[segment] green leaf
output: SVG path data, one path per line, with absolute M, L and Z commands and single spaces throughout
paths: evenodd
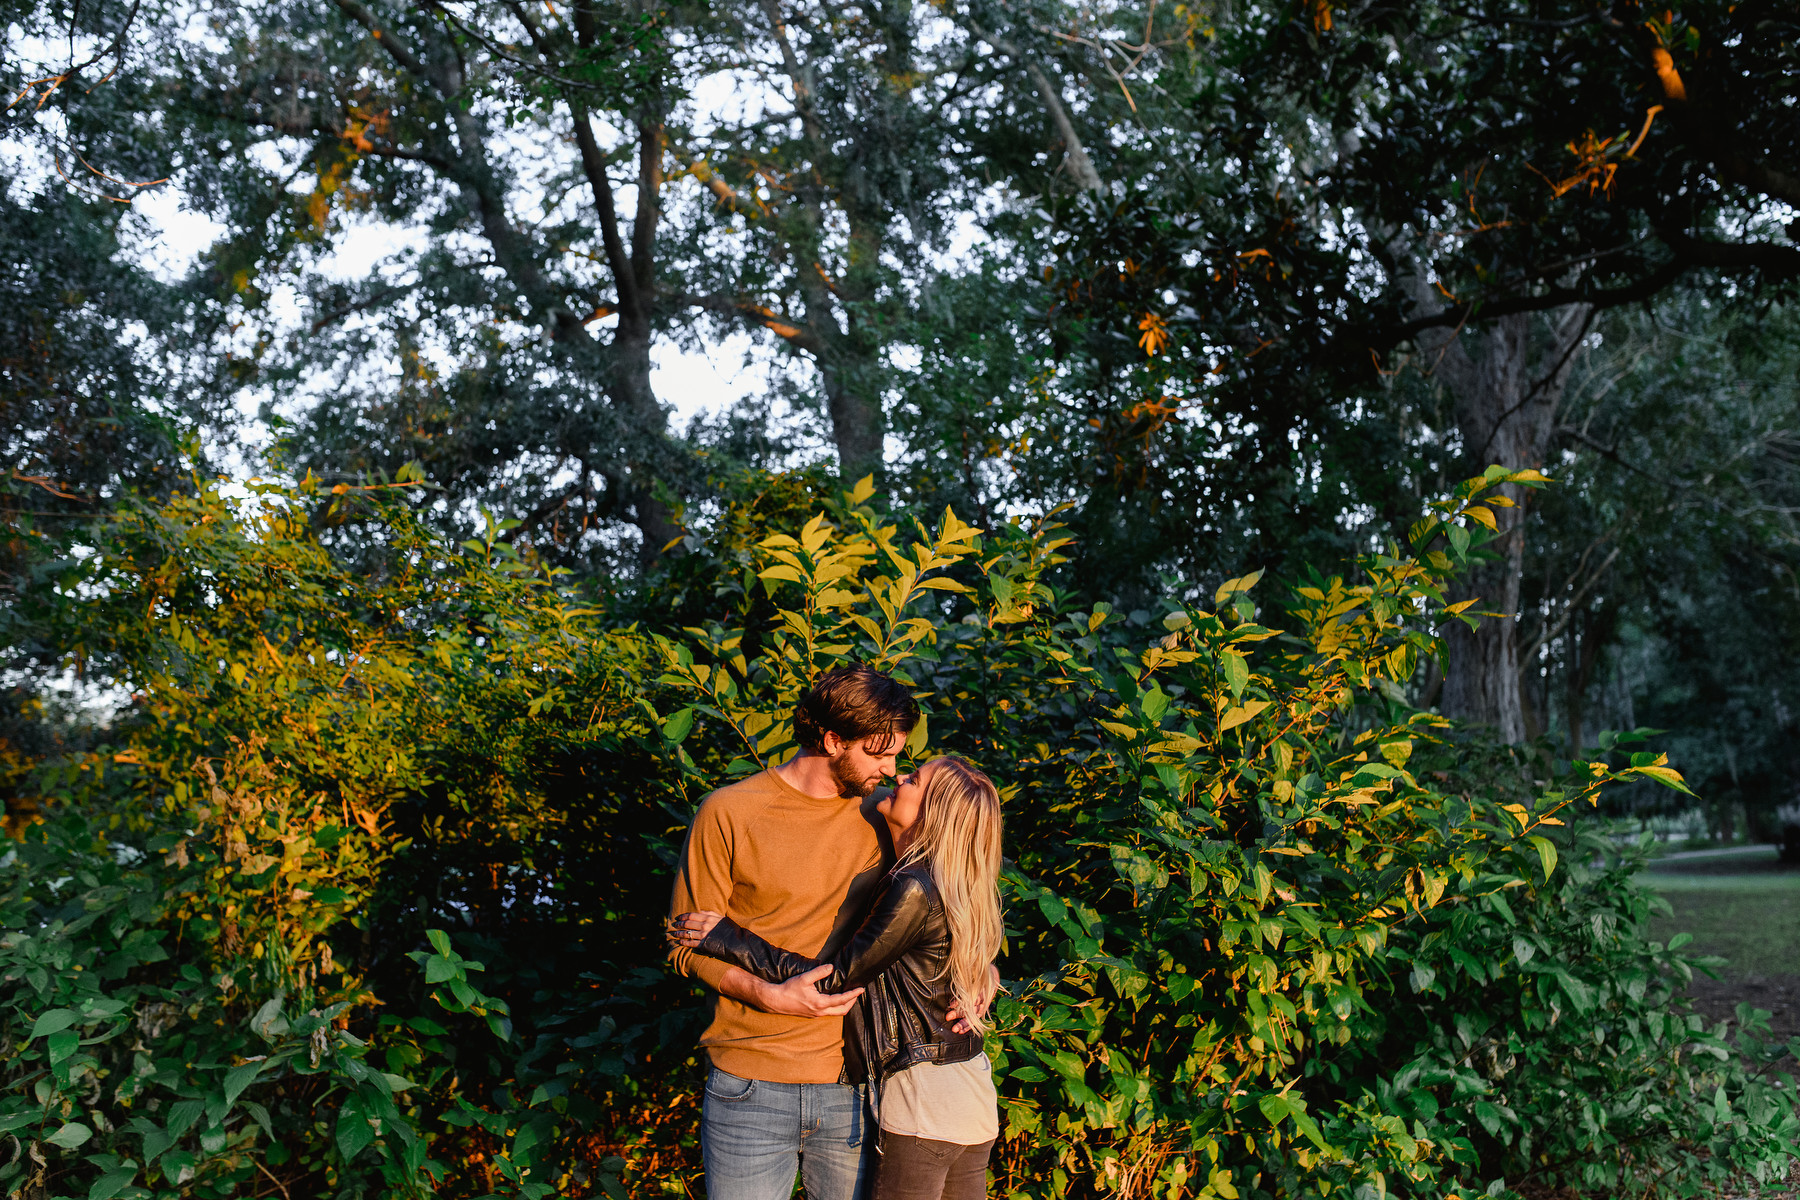
M 163 1129 L 153 1126 L 143 1130 L 143 1155 L 146 1166 L 152 1163 L 167 1150 L 175 1144 L 176 1138 Z
M 1170 705 L 1170 697 L 1158 687 L 1153 686 L 1141 696 L 1141 708 L 1146 718 L 1153 724 L 1159 721 Z
M 246 1100 L 241 1102 L 241 1106 L 261 1128 L 266 1136 L 272 1141 L 275 1136 L 270 1115 L 264 1106 L 253 1101 Z
M 199 1100 L 183 1100 L 177 1102 L 170 1107 L 167 1125 L 170 1135 L 177 1139 L 187 1132 L 199 1118 L 205 1107 Z
M 273 1064 L 271 1060 L 265 1060 L 245 1063 L 228 1071 L 224 1082 L 223 1093 L 227 1105 L 234 1104 L 243 1092 L 265 1069 Z
M 365 1115 L 358 1099 L 353 1098 L 346 1100 L 340 1111 L 336 1128 L 336 1145 L 345 1162 L 351 1161 L 375 1140 L 374 1129 Z
M 1504 1123 L 1500 1110 L 1493 1103 L 1483 1100 L 1475 1100 L 1473 1107 L 1476 1118 L 1489 1135 L 1497 1139 L 1500 1138 Z
M 1221 653 L 1220 664 L 1228 687 L 1234 699 L 1240 698 L 1249 680 L 1249 670 L 1246 656 L 1234 650 L 1226 650 Z
M 1258 1099 L 1258 1106 L 1263 1115 L 1271 1124 L 1277 1126 L 1292 1114 L 1286 1097 L 1278 1094 L 1267 1094 Z
M 87 1125 L 77 1122 L 71 1122 L 64 1125 L 48 1137 L 44 1139 L 46 1143 L 70 1150 L 76 1149 L 87 1142 L 93 1136 L 93 1132 Z
M 1556 847 L 1546 837 L 1534 835 L 1528 839 L 1537 850 L 1543 870 L 1545 880 L 1548 881 L 1555 869 L 1558 859 Z
M 1593 989 L 1564 970 L 1557 970 L 1556 976 L 1563 991 L 1568 996 L 1577 1012 L 1585 1014 L 1593 1008 L 1596 1002 Z
M 435 929 L 427 929 L 426 935 L 430 944 L 441 955 L 447 955 L 451 953 L 451 944 L 448 936 L 443 930 Z
M 1004 609 L 1011 606 L 1015 594 L 1016 588 L 1014 581 L 1001 574 L 990 574 L 988 578 L 991 590 L 998 607 Z
M 49 1062 L 53 1066 L 64 1061 L 74 1054 L 80 1043 L 79 1033 L 71 1029 L 65 1029 L 49 1036 L 47 1043 Z
M 262 1005 L 250 1021 L 250 1029 L 266 1042 L 272 1044 L 287 1033 L 290 1027 L 282 1011 L 285 997 L 283 993 L 278 991 L 276 995 Z
M 459 964 L 441 955 L 433 954 L 425 962 L 425 983 L 430 984 L 438 984 L 461 978 L 464 974 Z
M 68 1008 L 55 1008 L 47 1011 L 40 1015 L 34 1023 L 30 1037 L 34 1039 L 64 1030 L 75 1024 L 78 1019 L 78 1014 Z
M 1292 1119 L 1297 1129 L 1319 1149 L 1328 1153 L 1335 1153 L 1332 1147 L 1327 1143 L 1317 1125 L 1306 1112 L 1304 1103 L 1297 1097 L 1279 1094 L 1269 1094 L 1258 1098 L 1259 1109 L 1272 1126 L 1278 1126 L 1284 1119 Z
M 690 706 L 677 711 L 666 720 L 662 727 L 663 735 L 667 741 L 678 744 L 684 741 L 693 728 L 695 717 L 695 709 Z
M 1290 1100 L 1290 1108 L 1291 1116 L 1297 1128 L 1319 1149 L 1329 1154 L 1335 1154 L 1336 1150 L 1325 1140 L 1321 1131 L 1312 1118 Z
M 92 1185 L 88 1194 L 88 1200 L 109 1200 L 131 1184 L 137 1173 L 136 1168 L 120 1168 L 105 1174 Z

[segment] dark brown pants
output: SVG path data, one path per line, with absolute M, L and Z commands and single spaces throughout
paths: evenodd
M 987 1195 L 986 1174 L 992 1142 L 969 1146 L 890 1133 L 884 1133 L 872 1200 L 984 1200 Z

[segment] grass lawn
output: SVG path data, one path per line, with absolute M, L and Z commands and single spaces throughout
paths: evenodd
M 1771 1013 L 1771 1029 L 1780 1041 L 1800 1035 L 1800 869 L 1778 863 L 1773 849 L 1657 859 L 1643 877 L 1672 906 L 1673 915 L 1651 920 L 1650 936 L 1665 942 L 1682 931 L 1694 936 L 1684 949 L 1688 954 L 1720 956 L 1726 960 L 1716 980 L 1698 975 L 1688 991 L 1697 1009 L 1710 1023 L 1734 1019 L 1740 1001 Z
M 1688 953 L 1720 955 L 1728 960 L 1724 975 L 1800 975 L 1800 870 L 1777 863 L 1773 850 L 1658 861 L 1643 876 L 1672 906 L 1674 914 L 1652 921 L 1651 936 L 1665 942 L 1680 931 L 1694 935 Z
M 1694 940 L 1685 948 L 1688 953 L 1721 956 L 1728 960 L 1727 974 L 1800 975 L 1800 879 L 1779 881 L 1750 878 L 1717 877 L 1701 885 L 1688 879 L 1672 880 L 1652 876 L 1651 883 L 1675 910 L 1672 916 L 1653 919 L 1650 927 L 1654 939 L 1665 942 L 1679 932 L 1692 933 Z

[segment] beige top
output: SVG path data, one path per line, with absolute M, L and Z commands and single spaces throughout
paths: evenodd
M 962 1062 L 946 1064 L 920 1063 L 890 1076 L 883 1084 L 879 1108 L 879 1126 L 888 1133 L 975 1147 L 998 1138 L 997 1093 L 986 1053 Z
M 688 835 L 673 892 L 671 912 L 718 911 L 772 944 L 809 957 L 820 957 L 849 936 L 885 872 L 872 799 L 814 798 L 793 788 L 768 770 L 711 793 L 700 806 Z M 701 1041 L 715 1067 L 739 1077 L 778 1083 L 836 1083 L 842 1067 L 842 1018 L 807 1018 L 764 1013 L 721 994 Z M 673 968 L 716 989 L 730 965 L 680 947 L 671 954 Z

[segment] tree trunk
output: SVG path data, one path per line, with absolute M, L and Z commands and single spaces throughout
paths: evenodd
M 1575 351 L 1592 315 L 1585 306 L 1572 306 L 1552 313 L 1547 337 L 1533 338 L 1533 314 L 1502 317 L 1477 334 L 1446 332 L 1420 339 L 1427 368 L 1451 390 L 1468 475 L 1495 463 L 1510 469 L 1541 468 Z M 1446 630 L 1446 668 L 1440 708 L 1445 715 L 1488 726 L 1506 743 L 1522 742 L 1526 733 L 1520 686 L 1518 625 L 1528 490 L 1510 486 L 1502 489 L 1515 506 L 1495 510 L 1499 535 L 1489 546 L 1498 559 L 1471 567 L 1452 588 L 1452 600 L 1480 598 L 1479 610 L 1495 614 L 1472 630 L 1453 620 Z
M 615 408 L 624 415 L 641 444 L 625 451 L 629 475 L 621 481 L 624 490 L 620 498 L 629 509 L 630 519 L 641 530 L 640 562 L 649 567 L 683 531 L 673 506 L 656 494 L 657 471 L 656 450 L 667 437 L 667 418 L 651 386 L 651 328 L 647 319 L 621 320 L 612 341 L 613 360 L 607 392 Z
M 883 476 L 885 428 L 880 361 L 881 347 L 871 331 L 875 324 L 864 308 L 876 302 L 884 228 L 884 214 L 852 201 L 842 204 L 849 227 L 846 268 L 836 289 L 827 286 L 822 273 L 814 272 L 817 283 L 808 293 L 809 318 L 819 304 L 818 316 L 811 319 L 824 350 L 819 359 L 842 477 L 849 484 L 871 474 L 879 485 Z M 833 300 L 841 311 L 844 332 L 840 332 Z
M 851 483 L 871 475 L 880 483 L 884 464 L 884 420 L 879 394 L 870 387 L 876 372 L 852 355 L 834 356 L 820 361 L 828 407 L 842 478 Z
M 635 120 L 638 143 L 637 208 L 628 252 L 621 236 L 605 156 L 595 142 L 586 107 L 576 99 L 567 101 L 583 169 L 589 181 L 617 294 L 620 324 L 613 341 L 611 366 L 600 381 L 631 436 L 622 464 L 601 474 L 612 484 L 623 484 L 617 508 L 640 528 L 642 560 L 648 565 L 680 531 L 672 507 L 655 495 L 658 460 L 667 447 L 667 419 L 650 386 L 649 355 L 655 294 L 655 235 L 661 212 L 663 130 L 660 115 L 648 101 Z M 543 246 L 512 222 L 504 182 L 488 155 L 491 130 L 466 102 L 462 57 L 452 46 L 427 44 L 427 53 L 417 53 L 391 30 L 385 30 L 361 0 L 335 0 L 340 10 L 375 36 L 396 66 L 436 92 L 444 103 L 446 129 L 427 134 L 436 171 L 460 189 L 500 267 L 525 298 L 548 339 L 583 364 L 605 360 L 591 348 L 583 318 L 566 308 L 567 300 L 542 272 Z M 599 34 L 598 13 L 592 3 L 576 4 L 577 43 L 591 52 Z

